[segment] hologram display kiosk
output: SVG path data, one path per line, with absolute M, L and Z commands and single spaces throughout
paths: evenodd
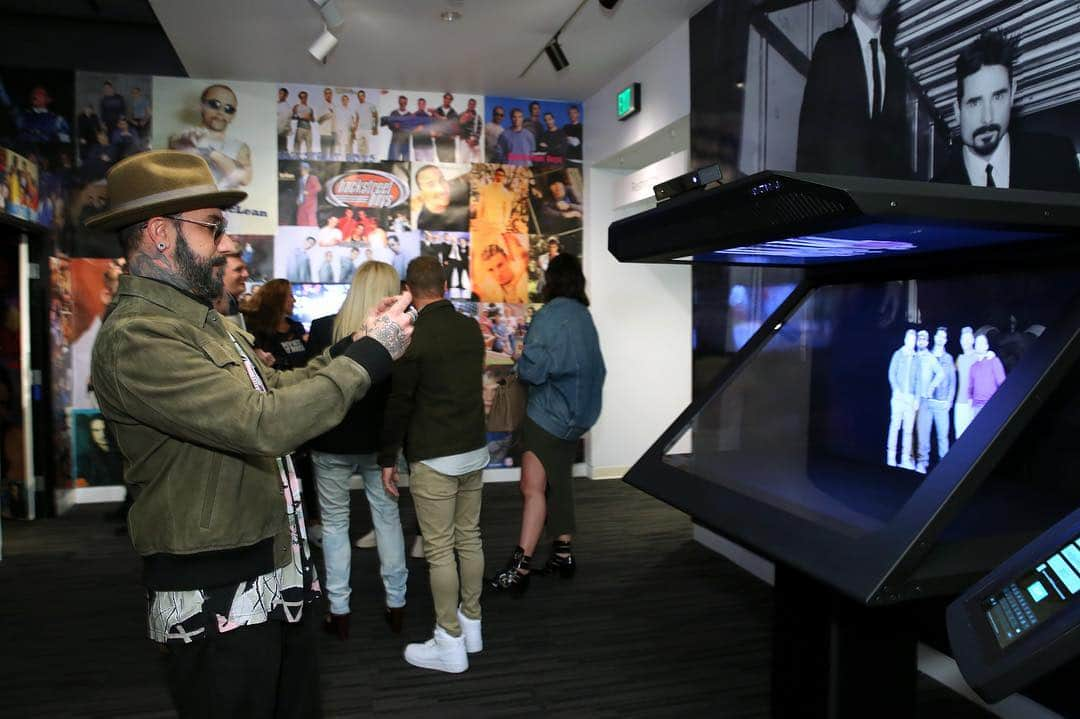
M 1080 487 L 1069 468 L 1080 468 L 1080 450 L 1075 448 L 1080 412 L 1072 407 L 1080 391 L 1080 200 L 1073 195 L 768 171 L 713 189 L 684 194 L 609 227 L 609 249 L 619 261 L 713 263 L 802 267 L 805 278 L 734 357 L 733 361 L 631 468 L 625 481 L 688 513 L 704 525 L 774 561 L 777 568 L 773 682 L 775 715 L 908 716 L 914 712 L 916 641 L 909 600 L 959 593 L 1080 505 Z

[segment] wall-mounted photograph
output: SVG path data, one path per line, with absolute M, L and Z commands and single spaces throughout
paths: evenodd
M 238 81 L 155 77 L 153 92 L 153 105 L 155 112 L 152 135 L 154 148 L 179 150 L 199 155 L 207 161 L 219 189 L 238 189 L 249 193 L 245 200 L 226 212 L 231 231 L 245 234 L 272 234 L 277 224 L 277 191 L 274 172 L 277 166 L 276 142 L 271 117 L 272 98 L 266 84 Z

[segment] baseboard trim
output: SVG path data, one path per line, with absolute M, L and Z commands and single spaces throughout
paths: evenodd
M 592 479 L 621 479 L 630 470 L 629 466 L 616 465 L 614 466 L 608 466 L 594 467 L 590 475 Z
M 919 671 L 989 712 L 1005 719 L 1062 719 L 1061 715 L 1020 694 L 1014 694 L 994 704 L 986 704 L 965 681 L 954 659 L 920 642 L 918 646 L 918 667 Z

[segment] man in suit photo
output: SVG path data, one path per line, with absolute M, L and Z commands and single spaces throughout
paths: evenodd
M 911 176 L 910 133 L 907 124 L 907 71 L 888 37 L 883 37 L 883 20 L 893 0 L 837 0 L 850 16 L 846 25 L 823 34 L 815 44 L 800 111 L 796 166 L 797 171 L 907 179 Z
M 1013 188 L 1073 192 L 1080 192 L 1080 177 L 1075 148 L 1068 138 L 1045 134 L 1024 133 L 1009 130 L 1016 90 L 1014 68 L 1017 52 L 1016 43 L 998 31 L 988 29 L 961 51 L 956 62 L 957 99 L 954 109 L 959 120 L 960 142 L 955 144 L 943 170 L 934 176 L 935 181 L 986 187 Z

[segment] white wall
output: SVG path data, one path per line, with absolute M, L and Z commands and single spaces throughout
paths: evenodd
M 588 135 L 584 145 L 584 158 L 586 165 L 603 161 L 629 146 L 647 137 L 690 112 L 689 37 L 689 21 L 682 24 L 670 35 L 648 51 L 632 65 L 616 75 L 602 89 L 586 100 L 584 121 Z M 642 111 L 621 123 L 616 116 L 616 98 L 617 92 L 633 82 L 640 82 L 642 87 Z
M 689 172 L 690 157 L 688 150 L 681 150 L 644 168 L 618 178 L 614 190 L 614 206 L 621 210 L 627 206 L 645 202 L 647 208 L 655 205 L 654 187 L 658 184 Z
M 633 464 L 689 403 L 691 391 L 691 277 L 689 267 L 618 263 L 607 250 L 607 225 L 628 211 L 615 210 L 616 187 L 625 173 L 596 167 L 598 162 L 610 166 L 620 151 L 646 140 L 690 112 L 689 55 L 689 26 L 686 22 L 584 103 L 588 133 L 584 141 L 586 198 L 584 265 L 593 312 L 608 370 L 602 415 L 588 438 L 586 458 L 594 477 L 618 477 Z M 623 123 L 616 120 L 615 101 L 618 90 L 635 81 L 642 84 L 642 111 Z M 637 204 L 629 211 L 639 211 L 650 203 Z

